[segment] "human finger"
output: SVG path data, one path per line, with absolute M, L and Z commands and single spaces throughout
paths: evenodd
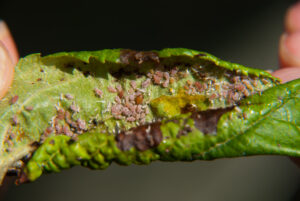
M 300 68 L 298 67 L 288 67 L 290 68 L 286 68 L 280 69 L 272 73 L 273 76 L 278 78 L 281 79 L 282 83 L 284 83 L 295 79 L 300 78 Z
M 298 32 L 291 33 L 289 34 L 285 33 L 281 36 L 279 44 L 279 54 L 280 68 L 284 68 L 292 66 L 296 67 L 300 67 L 300 31 Z
M 284 68 L 292 66 L 296 67 L 300 67 L 300 1 L 289 8 L 286 13 L 285 20 L 285 33 L 281 36 L 279 44 L 279 56 L 280 68 Z
M 287 33 L 291 33 L 300 31 L 300 2 L 298 2 L 288 9 L 288 10 L 285 17 L 285 30 Z
M 14 69 L 14 65 L 9 55 L 8 51 L 2 42 L 0 40 L 0 99 L 5 95 L 11 84 L 13 79 Z
M 10 31 L 7 25 L 4 21 L 0 19 L 0 40 L 6 48 L 12 61 L 13 65 L 14 65 L 18 62 L 19 56 L 16 45 L 14 41 Z

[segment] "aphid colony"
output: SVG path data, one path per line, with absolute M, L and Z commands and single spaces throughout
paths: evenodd
M 94 94 L 100 99 L 104 97 L 104 92 L 115 94 L 112 103 L 108 103 L 106 110 L 114 119 L 131 123 L 136 123 L 136 125 L 144 125 L 154 120 L 149 116 L 149 112 L 151 98 L 156 98 L 151 94 L 154 87 L 163 89 L 169 92 L 168 95 L 173 95 L 181 91 L 188 95 L 205 95 L 213 108 L 224 107 L 229 107 L 234 105 L 243 98 L 258 92 L 263 91 L 266 85 L 273 84 L 266 78 L 259 79 L 256 77 L 246 76 L 219 68 L 215 69 L 212 67 L 203 67 L 199 65 L 187 66 L 176 65 L 166 67 L 160 64 L 159 68 L 151 69 L 146 74 L 135 73 L 136 80 L 129 80 L 129 87 L 124 87 L 119 83 L 111 82 L 106 89 L 100 86 L 93 89 Z M 57 114 L 52 118 L 50 126 L 46 128 L 41 137 L 41 141 L 44 141 L 51 133 L 67 135 L 76 140 L 78 135 L 87 131 L 90 126 L 85 120 L 79 118 L 74 120 L 73 114 L 80 112 L 80 107 L 75 103 L 73 94 L 67 93 L 60 96 L 68 101 L 72 101 L 72 104 L 67 109 L 61 108 L 57 108 Z M 17 115 L 13 115 L 11 119 L 12 126 L 17 126 L 19 122 Z M 11 105 L 16 104 L 19 98 L 17 94 L 9 100 Z M 27 112 L 31 112 L 35 107 L 29 105 L 24 107 Z M 12 135 L 9 135 L 5 141 L 7 144 L 11 144 Z M 223 102 L 222 106 L 215 104 L 218 102 Z
M 146 120 L 150 100 L 151 92 L 148 88 L 150 85 L 163 88 L 168 88 L 171 95 L 182 90 L 188 95 L 205 95 L 213 108 L 233 106 L 241 99 L 264 89 L 264 84 L 271 84 L 267 79 L 263 79 L 260 81 L 255 77 L 251 77 L 240 75 L 234 72 L 226 72 L 225 69 L 223 74 L 217 78 L 213 69 L 202 69 L 198 66 L 193 68 L 179 67 L 155 69 L 150 69 L 146 75 L 136 75 L 137 78 L 142 80 L 138 85 L 136 81 L 130 81 L 130 88 L 126 92 L 119 83 L 115 86 L 109 85 L 106 90 L 110 93 L 115 93 L 114 103 L 112 105 L 110 111 L 113 117 L 118 120 L 123 119 L 129 122 L 137 122 L 140 124 L 144 124 Z M 94 90 L 99 97 L 102 97 L 103 93 L 100 89 L 96 88 Z M 213 101 L 222 102 L 223 105 L 218 105 Z
M 130 88 L 126 92 L 120 84 L 117 84 L 116 87 L 108 86 L 108 91 L 111 93 L 116 93 L 116 95 L 114 99 L 114 103 L 111 107 L 111 115 L 116 119 L 121 120 L 119 119 L 124 119 L 129 122 L 132 122 L 137 121 L 143 124 L 146 120 L 146 116 L 149 112 L 148 107 L 143 100 L 144 100 L 144 92 L 145 92 L 144 88 L 148 87 L 150 85 L 144 84 L 148 82 L 148 81 L 143 82 L 141 85 L 145 87 L 141 89 L 138 89 L 136 83 L 134 80 L 130 81 Z
M 74 120 L 73 115 L 76 113 L 80 112 L 80 107 L 76 105 L 77 104 L 73 101 L 69 108 L 67 109 L 56 107 L 56 115 L 51 119 L 50 126 L 47 127 L 42 134 L 40 140 L 42 143 L 49 135 L 53 134 L 57 134 L 55 135 L 61 134 L 66 135 L 72 137 L 72 139 L 76 140 L 78 135 L 83 133 L 83 132 L 87 131 L 87 123 L 83 120 L 79 118 Z M 68 100 L 73 100 L 74 98 L 72 94 L 66 93 L 65 95 L 61 94 L 60 99 L 64 98 Z M 17 126 L 19 122 L 16 115 L 14 115 L 12 119 L 12 124 L 13 126 Z M 27 112 L 31 112 L 34 108 L 35 107 L 28 105 L 30 106 L 25 106 L 24 108 Z M 9 139 L 6 142 L 10 144 Z
M 72 139 L 76 140 L 79 134 L 81 134 L 86 131 L 87 131 L 87 125 L 85 121 L 79 118 L 75 120 L 72 115 L 80 111 L 80 108 L 73 102 L 70 107 L 69 110 L 65 110 L 61 108 L 57 108 L 57 112 L 56 116 L 53 117 L 51 121 L 51 126 L 47 127 L 42 136 L 41 135 L 41 139 L 42 143 L 51 133 L 59 134 L 63 134 L 72 137 Z M 67 94 L 64 96 L 68 99 L 69 99 Z
M 192 73 L 197 79 L 196 81 L 187 80 L 184 86 L 185 93 L 191 95 L 203 94 L 207 96 L 208 100 L 212 103 L 215 101 L 224 102 L 226 107 L 234 105 L 240 100 L 253 94 L 264 90 L 265 85 L 271 84 L 270 80 L 264 78 L 259 81 L 257 77 L 247 76 L 239 74 L 236 72 L 231 72 L 224 70 L 217 69 L 211 68 L 211 70 L 195 66 L 197 67 L 190 68 Z M 216 76 L 216 72 L 220 75 Z

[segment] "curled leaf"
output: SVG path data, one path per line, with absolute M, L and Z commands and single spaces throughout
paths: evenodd
M 293 147 L 299 133 L 299 116 L 297 112 L 299 95 L 299 80 L 280 86 L 279 81 L 268 73 L 257 69 L 253 69 L 220 60 L 209 54 L 187 49 L 164 49 L 160 51 L 141 52 L 130 50 L 115 49 L 90 52 L 79 52 L 59 53 L 42 57 L 38 54 L 30 55 L 22 59 L 16 67 L 16 76 L 12 88 L 7 95 L 0 103 L 0 130 L 1 150 L 0 176 L 3 177 L 8 170 L 16 167 L 16 162 L 20 160 L 27 161 L 20 180 L 35 180 L 44 172 L 56 172 L 77 165 L 85 166 L 96 169 L 104 169 L 112 162 L 126 165 L 133 164 L 147 164 L 155 160 L 171 161 L 182 160 L 211 159 L 223 157 L 232 157 L 256 154 L 282 154 L 298 156 L 297 146 Z M 285 135 L 281 133 L 290 129 L 290 133 Z M 287 116 L 282 115 L 283 110 Z M 39 143 L 38 149 L 35 142 Z

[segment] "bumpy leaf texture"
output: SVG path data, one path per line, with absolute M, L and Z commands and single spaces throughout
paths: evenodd
M 190 161 L 200 159 L 207 160 L 224 157 L 234 157 L 258 154 L 277 154 L 293 156 L 300 156 L 300 105 L 299 101 L 300 79 L 282 85 L 267 72 L 223 61 L 207 53 L 181 48 L 142 52 L 120 49 L 89 52 L 63 52 L 42 57 L 38 54 L 30 55 L 20 60 L 16 68 L 16 76 L 12 87 L 7 96 L 0 103 L 0 179 L 8 172 L 17 172 L 20 177 L 19 182 L 36 180 L 43 172 L 56 172 L 76 165 L 80 165 L 95 169 L 105 169 L 112 161 L 122 165 L 137 164 L 147 164 L 154 160 L 171 161 Z

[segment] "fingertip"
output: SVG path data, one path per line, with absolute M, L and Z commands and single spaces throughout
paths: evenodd
M 6 23 L 2 20 L 0 20 L 0 40 L 6 48 L 8 52 L 10 57 L 11 57 L 12 62 L 14 65 L 18 62 L 19 56 L 16 45 L 14 41 L 10 31 Z
M 12 62 L 8 52 L 6 48 L 2 42 L 0 40 L 0 99 L 5 95 L 9 88 L 13 80 L 14 69 L 14 65 Z
M 300 1 L 290 7 L 287 12 L 285 18 L 285 26 L 286 32 L 291 33 L 296 31 L 300 31 Z
M 279 44 L 279 55 L 280 67 L 283 68 L 292 66 L 296 67 L 300 67 L 300 31 L 298 32 L 296 32 L 288 34 L 286 33 L 281 36 Z
M 290 68 L 286 68 L 280 69 L 272 73 L 273 76 L 278 78 L 281 79 L 282 83 L 283 83 L 300 78 L 300 68 L 298 67 L 288 67 Z

